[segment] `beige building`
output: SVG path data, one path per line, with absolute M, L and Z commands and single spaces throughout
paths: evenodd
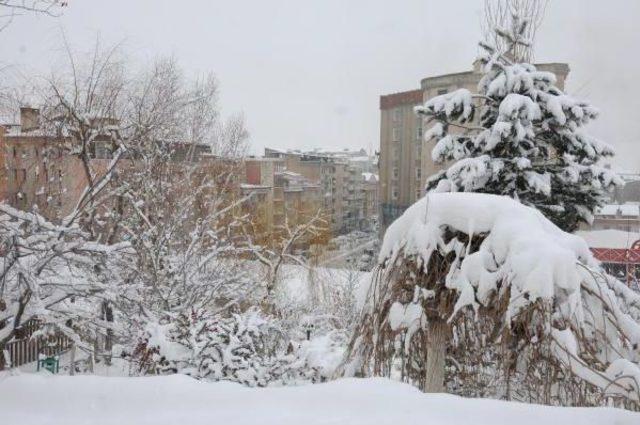
M 422 104 L 434 96 L 441 95 L 462 88 L 475 92 L 482 75 L 478 67 L 470 71 L 424 78 L 421 81 L 419 89 L 380 96 L 380 154 L 379 163 L 380 185 L 380 222 L 382 231 L 411 205 L 422 196 L 426 181 L 429 177 L 446 167 L 446 165 L 434 163 L 430 156 L 434 141 L 424 141 L 422 136 L 425 130 L 421 119 L 414 112 L 414 107 Z M 552 72 L 556 75 L 558 88 L 563 89 L 569 70 L 568 64 L 559 63 L 537 64 L 539 70 Z
M 254 236 L 254 243 L 267 246 L 274 241 L 274 236 L 283 231 L 287 223 L 292 230 L 298 225 L 306 223 L 323 208 L 323 200 L 321 186 L 301 174 L 287 169 L 285 160 L 281 158 L 249 158 L 244 161 L 245 174 L 243 181 L 240 185 L 241 196 L 251 195 L 248 201 L 242 204 L 244 215 L 251 218 Z M 305 250 L 313 241 L 301 241 L 294 249 Z
M 365 206 L 366 199 L 371 199 L 371 185 L 365 185 L 363 173 L 373 174 L 375 167 L 373 159 L 367 155 L 364 150 L 356 151 L 319 151 L 301 152 L 297 151 L 285 152 L 267 148 L 265 152 L 265 157 L 278 158 L 283 160 L 287 171 L 298 173 L 315 183 L 321 188 L 322 206 L 334 236 L 351 232 L 355 230 L 369 230 L 377 218 L 377 214 Z

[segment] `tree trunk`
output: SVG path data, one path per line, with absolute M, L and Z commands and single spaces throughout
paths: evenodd
M 70 360 L 69 375 L 74 376 L 75 374 L 75 363 L 76 351 L 76 347 L 74 343 L 71 348 L 70 356 Z
M 425 378 L 423 390 L 428 393 L 439 393 L 445 391 L 444 383 L 445 361 L 446 348 L 448 343 L 449 331 L 449 325 L 443 320 L 439 318 L 429 321 L 427 328 L 427 338 L 426 361 Z

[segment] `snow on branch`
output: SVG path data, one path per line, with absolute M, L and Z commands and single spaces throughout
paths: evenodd
M 527 205 L 534 206 L 564 230 L 574 231 L 581 222 L 588 223 L 597 207 L 604 202 L 606 193 L 623 182 L 612 173 L 604 171 L 602 160 L 613 155 L 612 147 L 586 134 L 584 127 L 598 116 L 598 110 L 585 101 L 576 99 L 562 92 L 557 86 L 563 81 L 550 72 L 538 70 L 534 65 L 518 61 L 527 46 L 525 40 L 530 20 L 517 14 L 507 14 L 504 9 L 494 21 L 496 37 L 501 43 L 480 43 L 484 52 L 478 59 L 483 71 L 476 95 L 464 89 L 429 99 L 422 105 L 415 108 L 416 114 L 433 126 L 425 131 L 425 140 L 435 139 L 436 143 L 432 151 L 432 158 L 437 164 L 452 161 L 447 171 L 427 179 L 427 190 L 471 191 L 507 195 Z M 512 5 L 515 13 L 521 9 Z
M 536 399 L 542 394 L 536 385 L 550 385 L 536 370 L 542 368 L 570 375 L 574 380 L 561 384 L 545 396 L 566 403 L 579 393 L 594 403 L 602 397 L 614 397 L 627 404 L 640 402 L 640 322 L 640 298 L 614 279 L 603 274 L 584 240 L 561 230 L 536 210 L 507 197 L 474 193 L 430 193 L 410 208 L 387 229 L 379 256 L 379 268 L 343 369 L 344 373 L 385 374 L 383 365 L 397 359 L 406 379 L 426 389 L 431 388 L 423 376 L 434 376 L 433 363 L 423 363 L 424 354 L 433 356 L 435 329 L 453 336 L 441 340 L 443 353 L 449 353 L 448 361 L 456 366 L 449 383 L 471 387 L 481 384 L 482 378 L 474 353 L 482 357 L 501 383 L 494 391 L 512 391 L 516 394 L 529 394 Z M 517 360 L 502 355 L 506 343 L 518 353 Z M 579 386 L 582 380 L 590 386 Z M 505 377 L 499 370 L 508 370 Z
M 474 108 L 472 93 L 466 89 L 459 89 L 453 92 L 437 96 L 429 100 L 422 106 L 415 107 L 415 113 L 430 116 L 441 117 L 445 119 L 459 119 L 463 122 L 473 118 Z

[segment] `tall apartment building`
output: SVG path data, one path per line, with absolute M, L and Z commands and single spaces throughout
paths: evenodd
M 430 158 L 434 141 L 424 141 L 422 135 L 427 129 L 423 127 L 422 119 L 414 114 L 414 107 L 422 104 L 431 98 L 462 88 L 475 92 L 482 75 L 478 66 L 474 63 L 474 70 L 425 78 L 421 80 L 419 89 L 380 96 L 380 154 L 379 163 L 380 185 L 380 215 L 382 231 L 411 205 L 422 196 L 426 181 L 432 175 L 445 168 L 446 164 L 437 164 Z M 564 89 L 565 81 L 569 72 L 569 65 L 561 63 L 536 64 L 538 70 L 551 72 L 556 75 L 558 88 Z

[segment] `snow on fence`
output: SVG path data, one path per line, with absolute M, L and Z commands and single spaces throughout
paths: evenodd
M 18 367 L 25 364 L 37 361 L 40 354 L 47 356 L 51 356 L 59 354 L 69 349 L 73 342 L 63 334 L 58 334 L 47 337 L 38 337 L 32 338 L 33 333 L 40 329 L 40 323 L 36 320 L 31 320 L 23 325 L 21 334 L 18 339 L 8 342 L 4 348 L 4 355 L 0 355 L 0 371 L 7 367 Z

